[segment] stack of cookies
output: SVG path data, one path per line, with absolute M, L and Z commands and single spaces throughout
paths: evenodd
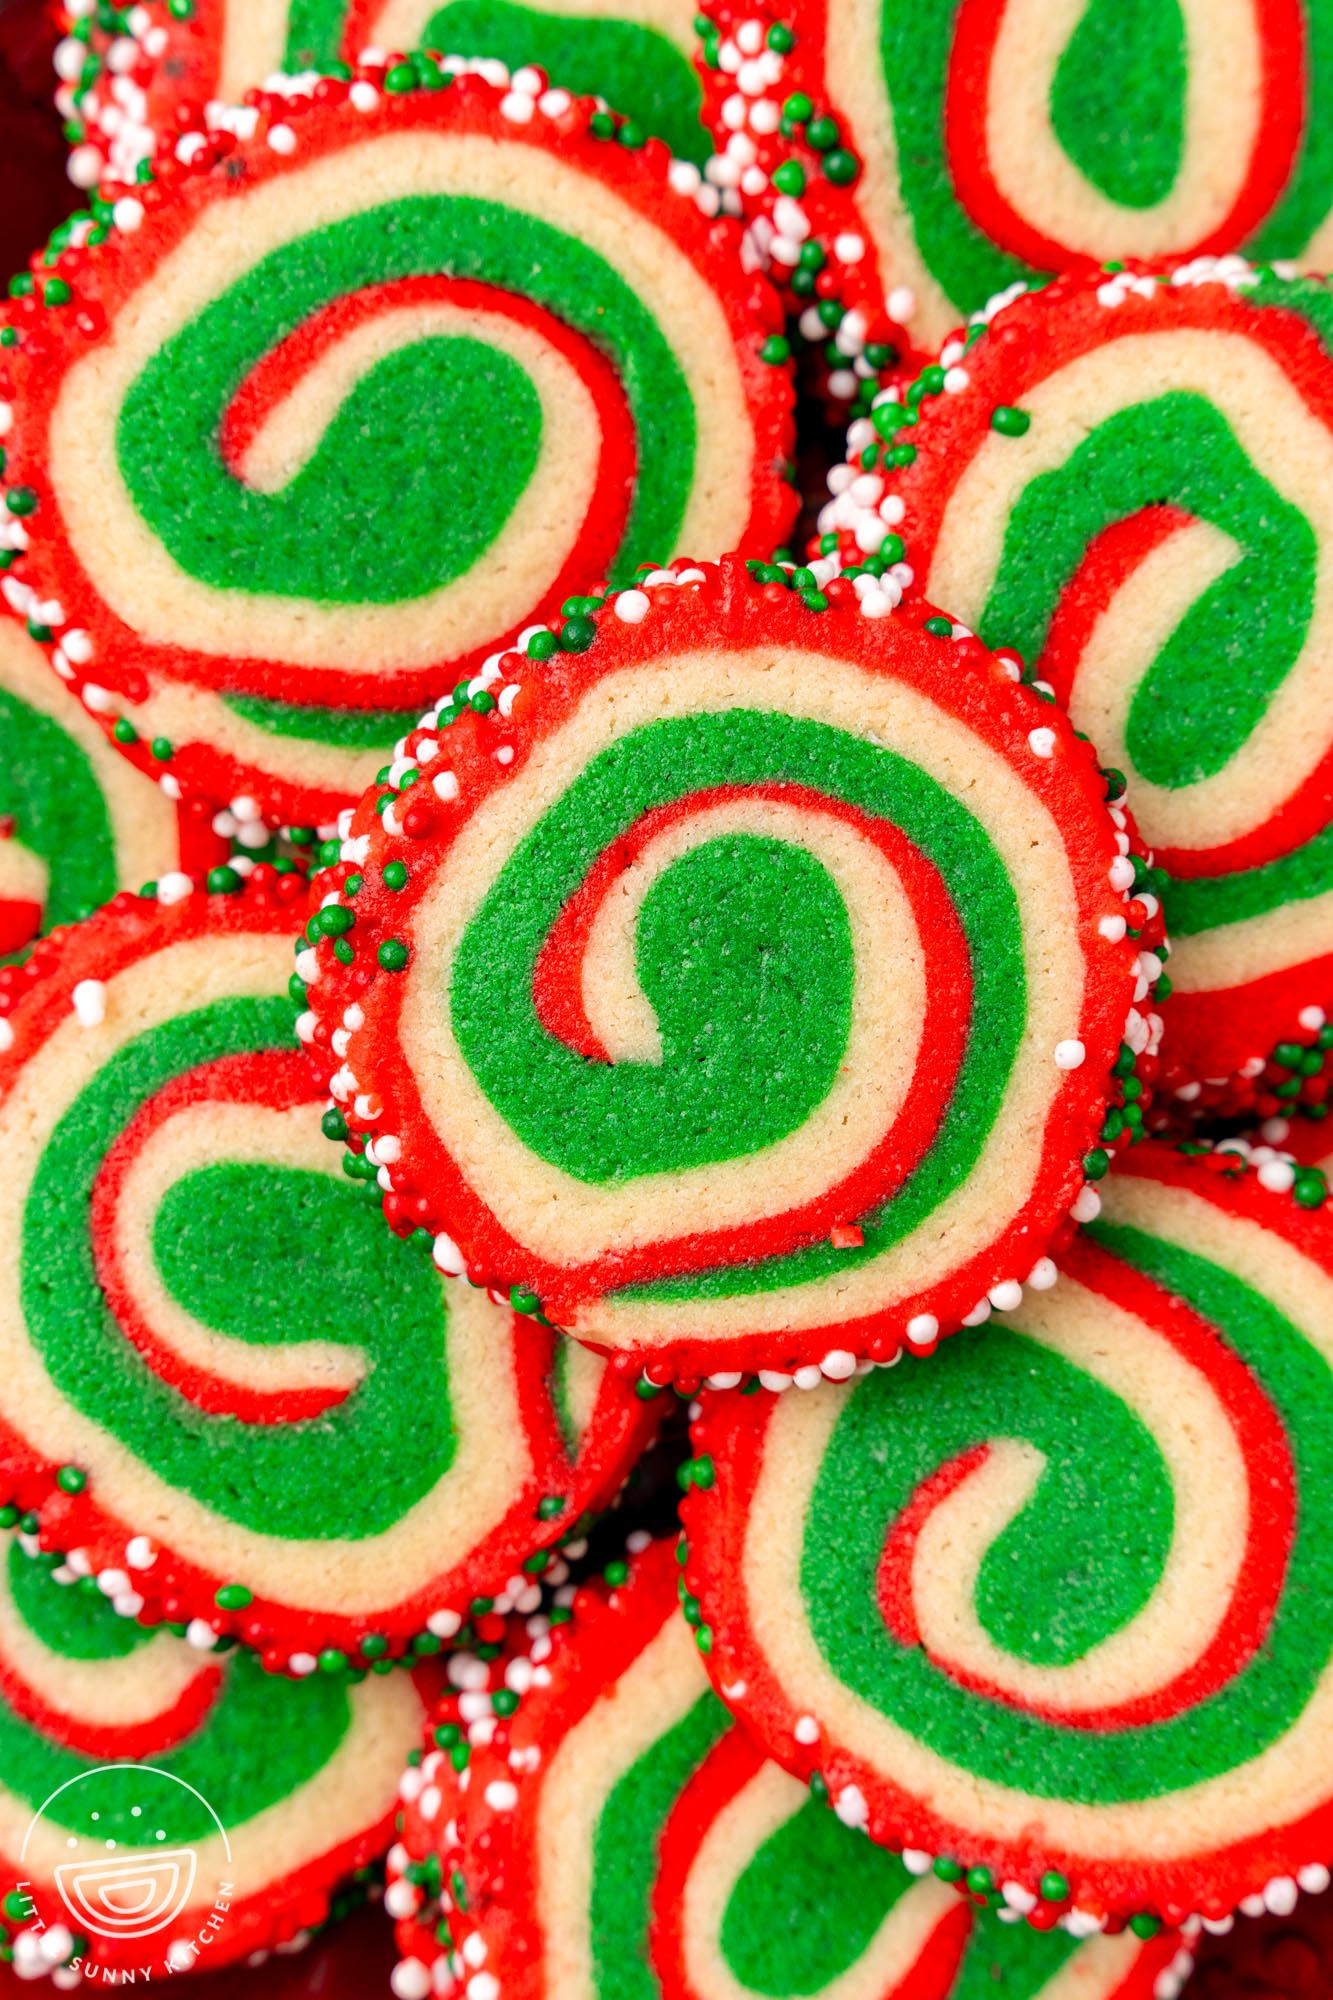
M 55 55 L 80 207 L 10 286 L 0 317 L 0 1155 L 0 1928 L 16 1973 L 70 1987 L 256 1963 L 381 1895 L 397 1935 L 396 2000 L 1172 2000 L 1240 1914 L 1307 1921 L 1333 1864 L 1333 1228 L 1322 1127 L 1333 1082 L 1333 287 L 1333 170 L 1319 7 L 716 3 L 696 21 L 669 0 L 575 15 L 562 4 L 261 8 L 244 0 L 77 1 Z

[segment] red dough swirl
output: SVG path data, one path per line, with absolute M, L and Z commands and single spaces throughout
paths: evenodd
M 811 1382 L 935 1338 L 1048 1277 L 1044 1248 L 1141 1118 L 1135 1061 L 1156 1046 L 1149 996 L 1162 961 L 1128 935 L 1147 920 L 1125 815 L 1060 715 L 936 615 L 878 619 L 846 582 L 798 593 L 731 562 L 650 575 L 644 587 L 582 605 L 431 713 L 354 822 L 337 872 L 316 879 L 299 975 L 310 987 L 301 1028 L 353 1133 L 372 1136 L 391 1223 L 437 1231 L 436 1256 L 631 1366 L 712 1375 L 757 1368 Z

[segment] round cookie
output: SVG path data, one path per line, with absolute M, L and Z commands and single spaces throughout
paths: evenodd
M 1292 258 L 1315 270 L 1333 261 L 1333 154 L 1326 136 L 1333 87 L 1328 0 L 1154 0 L 1129 10 L 1105 0 L 928 0 L 910 7 L 879 0 L 708 0 L 703 55 L 706 111 L 720 154 L 708 170 L 747 212 L 814 341 L 833 339 L 832 366 L 843 371 L 842 395 L 858 393 L 879 301 L 918 349 L 936 347 L 955 324 L 1002 290 L 1072 266 L 1144 256 L 1170 261 L 1247 249 L 1260 258 Z
M 1190 1968 L 1190 1953 L 1173 1933 L 1145 1943 L 1132 1935 L 1081 1942 L 1065 1933 L 1011 1929 L 934 1878 L 915 1879 L 899 1859 L 844 1828 L 761 1750 L 712 1693 L 678 1609 L 674 1548 L 659 1542 L 579 1593 L 573 1619 L 509 1665 L 504 1689 L 478 1692 L 463 1722 L 411 1777 L 403 1837 L 414 1860 L 407 1895 L 395 1894 L 401 1957 L 392 1983 L 399 2000 L 424 2000 L 484 1964 L 498 2000 L 620 2000 L 629 1993 L 666 2000 L 703 2000 L 710 1995 L 854 1995 L 873 2000 L 1153 2000 L 1173 2000 Z M 441 1925 L 455 1952 L 439 1969 Z M 454 1756 L 466 1756 L 466 1789 L 454 1774 Z
M 1064 1253 L 1059 1284 L 975 1337 L 949 1343 L 930 1369 L 869 1376 L 804 1399 L 711 1395 L 696 1426 L 687 1497 L 687 1605 L 713 1679 L 775 1757 L 875 1838 L 1040 1918 L 1071 1907 L 1078 1925 L 1225 1917 L 1233 1908 L 1290 1910 L 1298 1887 L 1326 1887 L 1333 1830 L 1333 1636 L 1315 1612 L 1328 1585 L 1333 1321 L 1333 1221 L 1322 1176 L 1199 1146 L 1136 1148 L 1102 1186 L 1102 1213 Z
M 125 897 L 85 924 L 40 946 L 20 973 L 0 976 L 0 1143 L 9 1164 L 0 1205 L 0 1498 L 39 1511 L 42 1542 L 99 1582 L 127 1616 L 193 1622 L 199 1645 L 240 1635 L 271 1669 L 301 1674 L 437 1651 L 488 1598 L 520 1594 L 586 1512 L 611 1500 L 656 1427 L 656 1411 L 591 1354 L 436 1269 L 427 1237 L 399 1243 L 382 1228 L 374 1189 L 344 1174 L 320 1129 L 319 1096 L 292 1035 L 289 878 L 259 868 L 246 892 L 157 904 Z
M 207 1970 L 298 1939 L 339 1907 L 339 1886 L 380 1856 L 391 1836 L 399 1769 L 420 1729 L 430 1692 L 425 1672 L 351 1682 L 322 1675 L 301 1683 L 272 1679 L 245 1648 L 212 1659 L 170 1632 L 148 1633 L 120 1619 L 97 1589 L 26 1555 L 11 1541 L 0 1563 L 0 1920 L 21 1977 L 75 1962 L 73 1984 L 150 1971 L 164 1981 L 177 1971 Z
M 427 701 L 600 574 L 622 582 L 682 546 L 767 552 L 795 517 L 787 471 L 792 393 L 777 299 L 762 276 L 742 270 L 735 224 L 707 220 L 689 191 L 698 171 L 529 71 L 507 88 L 422 56 L 341 79 L 300 79 L 179 139 L 145 186 L 110 192 L 66 227 L 7 311 L 0 384 L 9 426 L 0 544 L 41 608 L 55 666 L 128 756 L 182 788 L 281 823 L 323 825 L 368 784 Z
M 1060 714 L 946 620 L 921 609 L 890 618 L 883 591 L 733 559 L 649 574 L 634 590 L 591 599 L 431 712 L 353 819 L 338 870 L 316 878 L 299 971 L 309 1002 L 299 1026 L 354 1134 L 373 1137 L 390 1224 L 437 1231 L 436 1258 L 656 1380 L 759 1369 L 808 1385 L 937 1337 L 1054 1277 L 1045 1247 L 1142 1120 L 1137 1057 L 1151 1065 L 1160 1022 L 1149 1010 L 1161 957 L 1147 947 L 1143 868 L 1109 784 Z
M 1043 291 L 993 303 L 900 400 L 892 392 L 849 432 L 849 458 L 820 521 L 824 542 L 848 559 L 872 546 L 932 601 L 945 602 L 992 646 L 1015 647 L 1129 783 L 1129 804 L 1168 881 L 1163 910 L 1173 947 L 1166 1081 L 1216 1106 L 1229 1080 L 1252 1084 L 1282 1042 L 1320 1069 L 1333 999 L 1333 607 L 1319 551 L 1333 527 L 1333 293 L 1322 279 L 1284 279 L 1233 259 L 1159 272 L 1134 269 L 1061 280 Z
M 227 858 L 227 843 L 212 831 L 206 802 L 178 805 L 131 770 L 107 746 L 101 733 L 62 693 L 38 644 L 13 622 L 0 617 L 0 958 L 23 951 L 43 930 L 71 922 L 124 888 L 182 871 L 200 875 Z
M 98 51 L 79 23 L 56 51 L 57 67 L 71 71 L 64 102 L 67 116 L 87 128 L 73 163 L 74 174 L 128 180 L 174 125 L 180 107 L 239 102 L 279 72 L 298 74 L 358 61 L 364 52 L 429 48 L 505 81 L 504 67 L 526 76 L 535 63 L 561 88 L 608 102 L 644 132 L 662 138 L 676 157 L 702 168 L 712 148 L 701 120 L 701 90 L 693 63 L 695 37 L 693 0 L 625 0 L 604 9 L 579 0 L 337 0 L 337 4 L 261 6 L 258 0 L 199 0 L 187 11 L 164 0 L 147 0 L 129 11 L 121 38 Z

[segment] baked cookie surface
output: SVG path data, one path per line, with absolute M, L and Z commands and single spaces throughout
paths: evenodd
M 656 1427 L 655 1412 L 595 1356 L 436 1269 L 427 1239 L 400 1244 L 383 1229 L 373 1192 L 346 1176 L 320 1129 L 320 1099 L 292 1034 L 290 902 L 267 896 L 260 871 L 247 891 L 157 904 L 129 897 L 41 947 L 0 997 L 0 1124 L 13 1166 L 2 1201 L 6 1281 L 0 1315 L 0 1485 L 38 1515 L 43 1543 L 112 1581 L 138 1617 L 199 1622 L 205 1643 L 245 1639 L 270 1669 L 300 1676 L 433 1652 L 459 1632 L 475 1602 L 494 1597 L 617 1490 Z
M 298 975 L 309 991 L 300 1029 L 356 1142 L 372 1140 L 391 1225 L 437 1231 L 436 1258 L 635 1368 L 686 1376 L 758 1369 L 814 1381 L 978 1320 L 1025 1282 L 1048 1282 L 1047 1244 L 1141 1122 L 1139 1062 L 1151 1065 L 1160 1027 L 1150 996 L 1160 974 L 1128 822 L 1091 755 L 1057 711 L 938 615 L 887 613 L 887 597 L 839 578 L 824 592 L 732 559 L 653 573 L 632 590 L 589 599 L 433 710 L 352 820 L 337 869 L 315 877 Z
M 1088 1920 L 1224 1918 L 1234 1906 L 1290 1908 L 1298 1887 L 1325 1887 L 1333 1776 L 1326 1715 L 1333 1679 L 1329 1634 L 1314 1611 L 1325 1589 L 1330 1367 L 1327 1269 L 1333 1246 L 1323 1178 L 1233 1153 L 1145 1146 L 1128 1155 L 1102 1186 L 1102 1213 L 1064 1253 L 1054 1289 L 945 1348 L 929 1368 L 879 1373 L 805 1397 L 710 1395 L 693 1433 L 697 1456 L 684 1509 L 690 1552 L 684 1575 L 710 1675 L 775 1757 L 826 1795 L 844 1820 L 1035 1912 L 1073 1909 Z
M 44 609 L 53 663 L 127 756 L 222 805 L 239 799 L 278 823 L 326 825 L 368 783 L 429 700 L 599 575 L 621 582 L 685 546 L 767 554 L 795 516 L 787 469 L 792 399 L 777 302 L 761 275 L 742 270 L 736 226 L 704 217 L 662 147 L 529 73 L 512 89 L 421 56 L 344 79 L 298 79 L 179 137 L 152 174 L 65 227 L 60 247 L 5 309 L 13 338 L 0 367 L 11 408 L 1 542 L 12 554 L 11 584 Z

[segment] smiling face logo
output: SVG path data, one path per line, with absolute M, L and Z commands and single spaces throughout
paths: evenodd
M 149 1938 L 173 1925 L 193 1904 L 213 1903 L 219 1862 L 229 1873 L 231 1856 L 226 1832 L 214 1810 L 192 1786 L 159 1768 L 138 1763 L 101 1766 L 68 1781 L 45 1801 L 25 1834 L 21 1862 L 29 1876 L 50 1874 L 75 1931 L 121 1942 Z

